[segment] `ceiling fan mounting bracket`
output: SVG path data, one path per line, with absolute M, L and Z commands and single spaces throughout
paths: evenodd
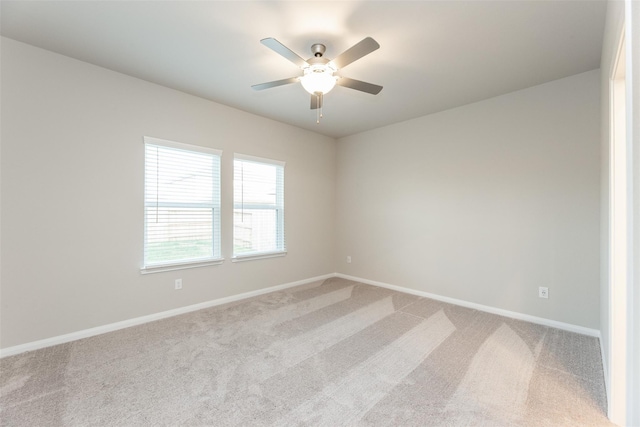
M 326 50 L 325 44 L 321 44 L 317 43 L 318 44 L 314 44 L 310 47 L 312 52 L 315 57 L 322 57 L 324 54 Z

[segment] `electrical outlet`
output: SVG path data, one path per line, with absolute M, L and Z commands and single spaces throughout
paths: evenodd
M 346 262 L 349 263 L 351 263 L 351 256 L 347 256 L 346 258 Z
M 549 297 L 549 291 L 547 287 L 539 287 L 539 298 L 543 298 L 548 299 Z
M 179 290 L 182 289 L 182 279 L 176 279 L 175 282 L 175 290 Z

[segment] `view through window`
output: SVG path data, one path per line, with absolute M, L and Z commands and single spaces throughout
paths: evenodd
M 145 137 L 145 218 L 144 263 L 145 268 L 175 264 L 215 260 L 220 258 L 220 151 Z
M 234 238 L 233 254 L 235 258 L 273 254 L 285 253 L 284 223 L 284 162 L 235 154 L 234 161 Z

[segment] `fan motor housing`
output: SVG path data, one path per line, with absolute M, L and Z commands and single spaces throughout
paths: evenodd
M 325 58 L 320 56 L 321 57 L 315 57 L 309 58 L 306 62 L 310 65 L 323 64 L 321 65 L 326 64 L 330 62 L 329 60 Z

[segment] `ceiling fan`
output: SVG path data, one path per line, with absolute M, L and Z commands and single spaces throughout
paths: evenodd
M 322 44 L 312 44 L 311 49 L 313 57 L 305 60 L 274 38 L 267 38 L 260 40 L 263 44 L 301 68 L 303 72 L 302 76 L 273 81 L 251 86 L 255 90 L 261 90 L 294 83 L 300 82 L 305 90 L 311 94 L 311 102 L 310 109 L 318 109 L 318 124 L 322 113 L 323 96 L 331 90 L 336 84 L 341 86 L 376 95 L 382 90 L 382 86 L 340 76 L 333 75 L 339 70 L 381 47 L 373 38 L 367 37 L 356 44 L 331 61 L 324 57 L 326 47 Z

